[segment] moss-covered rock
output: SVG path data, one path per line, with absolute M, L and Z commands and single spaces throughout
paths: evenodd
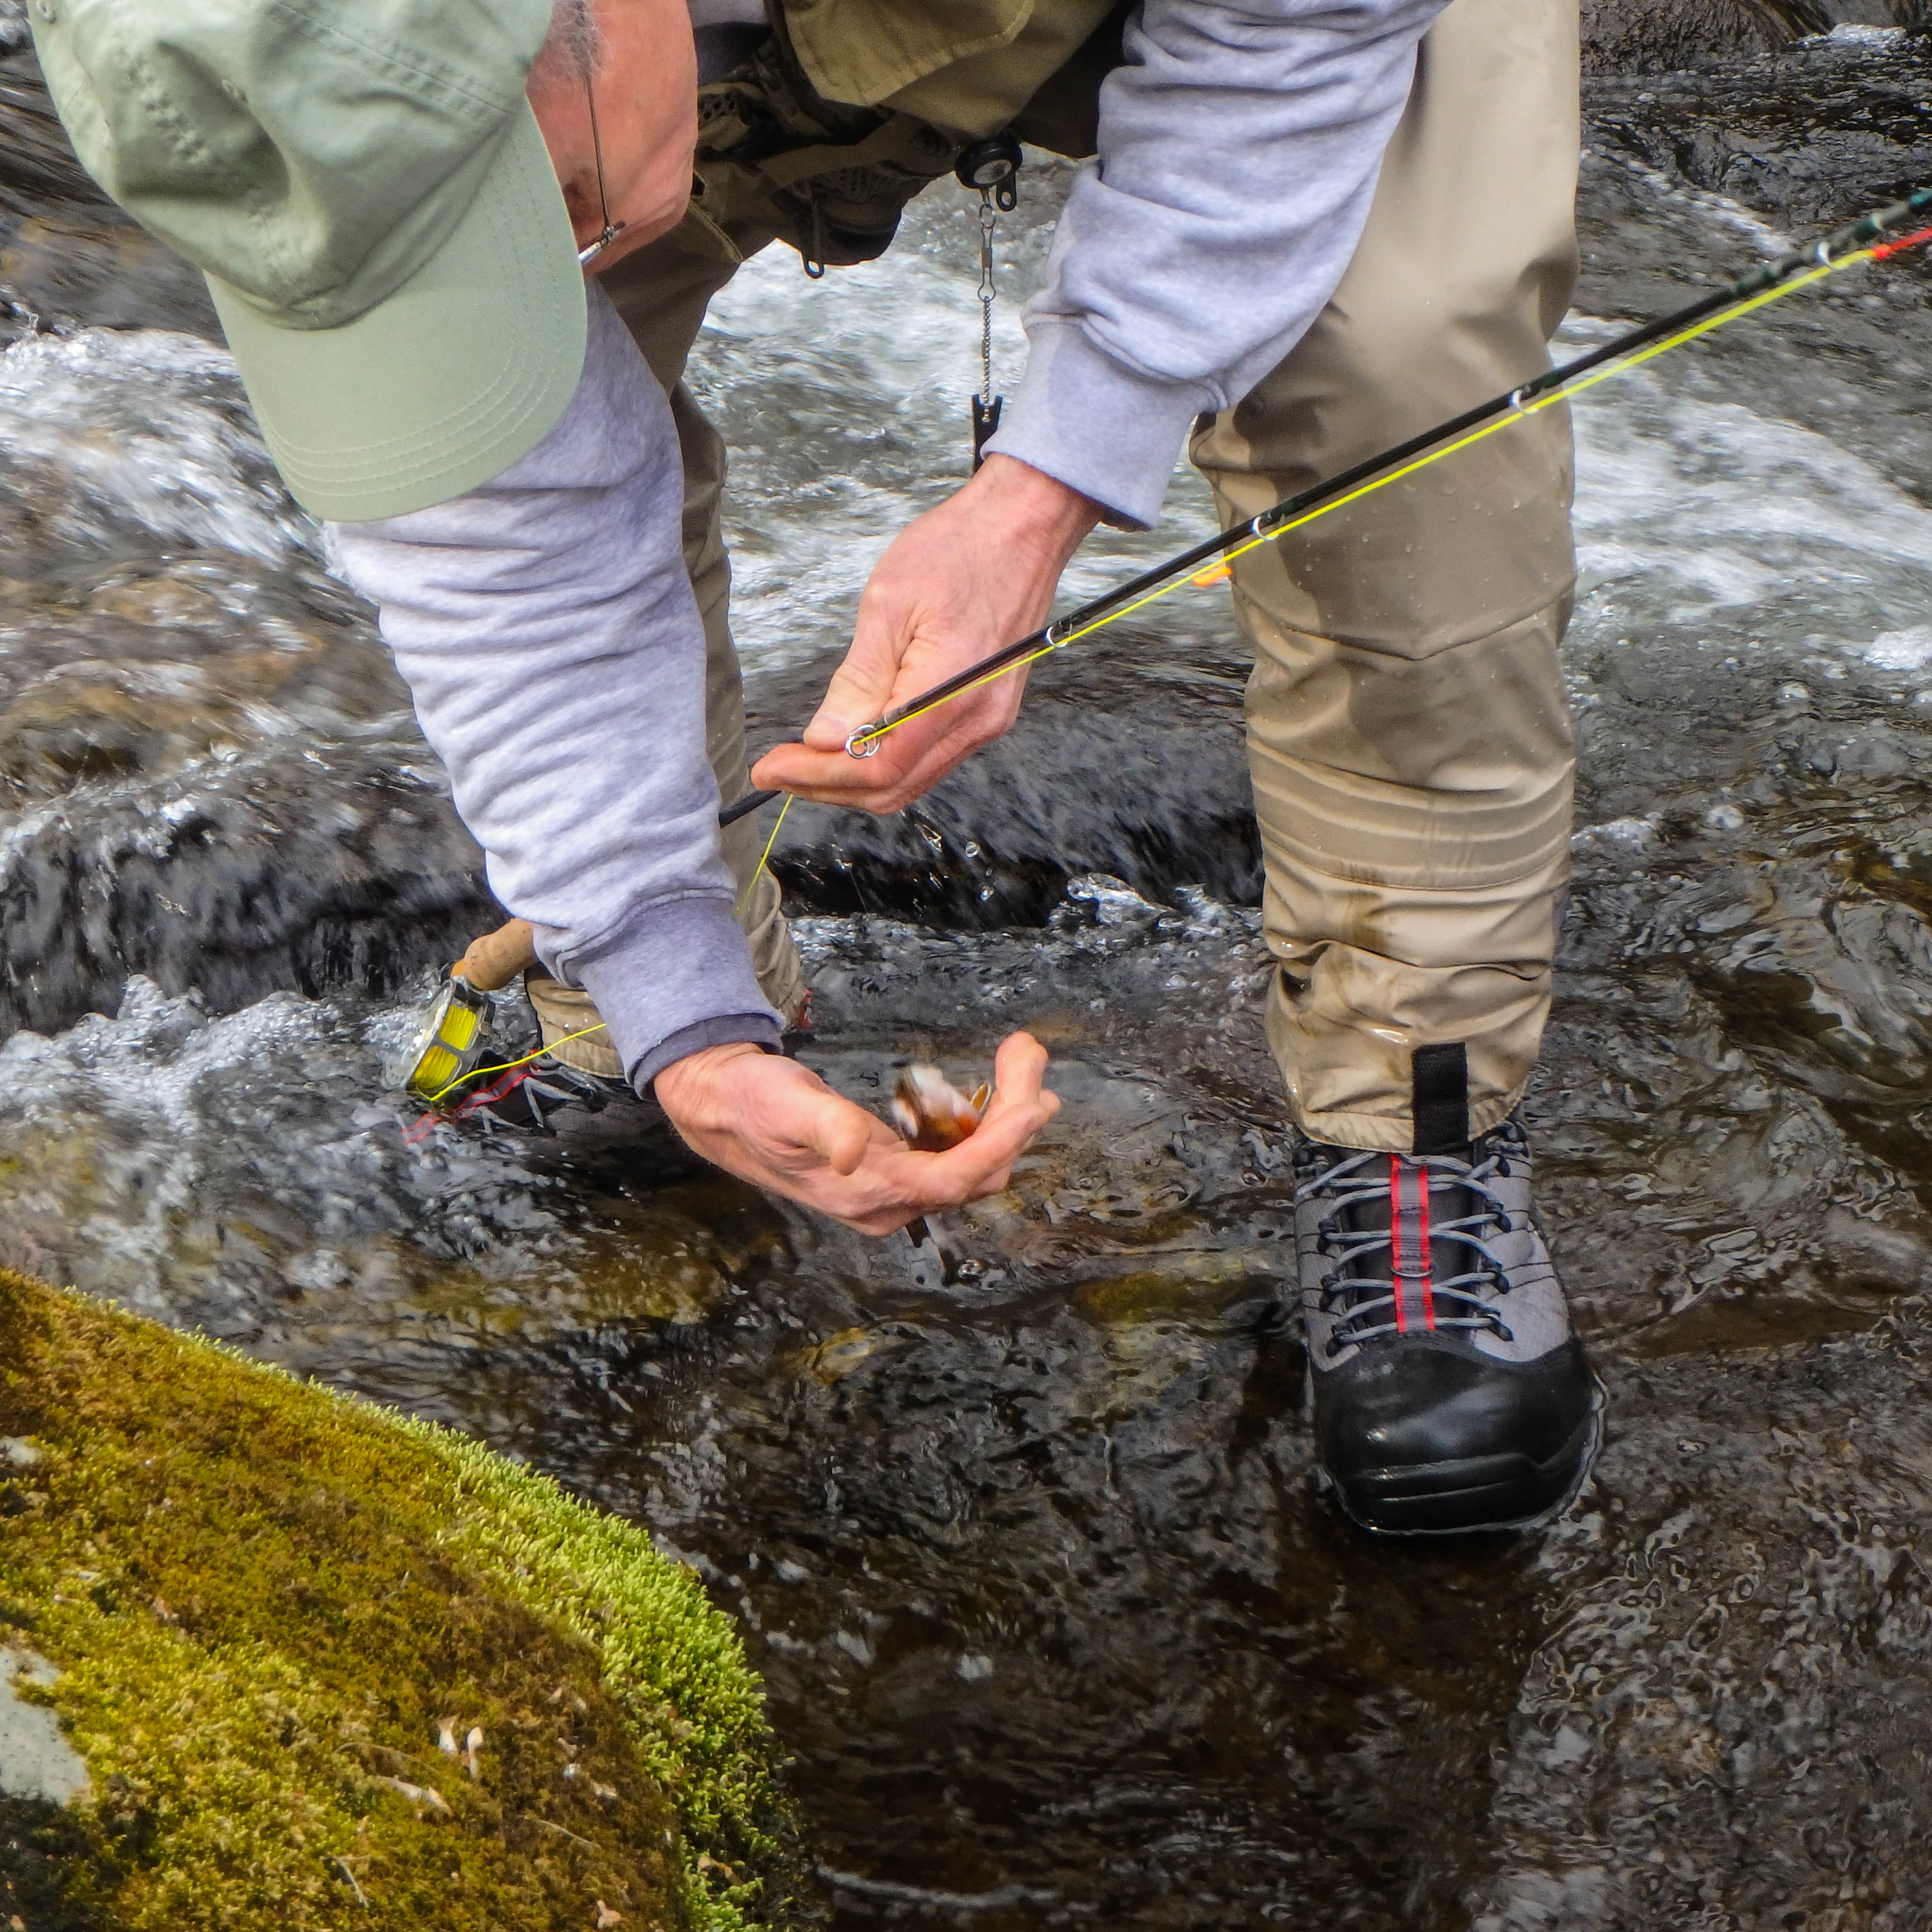
M 0 1795 L 0 1917 L 38 1932 L 225 1932 L 351 1927 L 374 1932 L 749 1928 L 782 1916 L 785 1820 L 758 1690 L 730 1626 L 644 1535 L 462 1438 L 319 1390 L 219 1348 L 0 1270 L 0 1738 L 16 1738 L 14 1796 Z M 34 1771 L 34 1725 L 62 1752 L 42 1712 L 52 1712 L 80 1765 Z

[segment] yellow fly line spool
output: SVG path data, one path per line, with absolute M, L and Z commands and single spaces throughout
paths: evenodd
M 460 974 L 453 974 L 439 994 L 414 1045 L 392 1068 L 391 1085 L 430 1106 L 443 1100 L 478 1071 L 490 1051 L 490 1000 Z

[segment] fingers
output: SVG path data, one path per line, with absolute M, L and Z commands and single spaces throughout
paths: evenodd
M 999 1192 L 1006 1184 L 1013 1160 L 1058 1109 L 1058 1098 L 1041 1087 L 1048 1056 L 1030 1036 L 1017 1033 L 1003 1043 L 995 1062 L 996 1092 L 976 1133 L 942 1155 L 912 1150 L 875 1115 L 835 1093 L 806 1067 L 741 1046 L 703 1049 L 658 1076 L 659 1095 L 678 1130 L 697 1152 L 731 1172 L 871 1234 L 886 1234 L 920 1215 Z
M 1042 1098 L 1041 1082 L 1049 1060 L 1046 1048 L 1031 1034 L 1021 1030 L 1007 1036 L 997 1052 L 994 1070 L 995 1100 L 1010 1100 L 1017 1104 L 1030 1103 Z M 1057 1111 L 1058 1097 L 1049 1094 L 1044 1096 L 1052 1100 Z
M 808 1156 L 807 1167 L 759 1175 L 763 1182 L 868 1235 L 887 1234 L 923 1214 L 948 1209 L 999 1192 L 1007 1185 L 1012 1161 L 1059 1108 L 1059 1099 L 1040 1085 L 1048 1058 L 1038 1042 L 1022 1032 L 1004 1042 L 995 1062 L 996 1093 L 976 1132 L 952 1150 L 939 1154 L 914 1151 L 870 1113 L 821 1087 L 808 1116 L 794 1122 L 795 1144 Z M 750 1075 L 770 1076 L 766 1070 L 753 1066 Z M 818 1160 L 825 1163 L 815 1176 L 809 1169 Z
M 861 760 L 844 752 L 842 731 L 832 749 L 815 748 L 808 730 L 805 744 L 780 745 L 760 758 L 751 774 L 754 784 L 820 802 L 884 813 L 903 809 L 979 748 L 1008 730 L 1017 714 L 1024 677 L 1018 673 L 986 692 L 955 700 L 929 717 L 910 722 L 880 740 L 877 753 Z
M 890 708 L 906 639 L 876 625 L 868 627 L 862 622 L 850 648 L 830 682 L 824 698 L 802 735 L 806 746 L 820 753 L 842 753 L 850 733 L 884 714 Z
M 828 1091 L 814 1110 L 803 1138 L 805 1146 L 818 1154 L 840 1179 L 848 1179 L 860 1168 L 870 1148 L 880 1138 L 877 1131 L 880 1124 L 863 1109 Z
M 1012 1162 L 1059 1109 L 1059 1098 L 1040 1084 L 1048 1061 L 1046 1049 L 1031 1036 L 1023 1032 L 1008 1036 L 995 1059 L 995 1093 L 977 1130 L 966 1141 L 944 1154 L 910 1157 L 930 1162 L 926 1185 L 935 1192 L 929 1206 L 950 1206 L 1001 1191 L 1006 1185 Z M 951 1192 L 951 1198 L 940 1200 L 935 1190 L 942 1186 Z
M 915 683 L 932 684 L 942 673 L 920 679 L 915 662 L 974 628 L 953 608 L 959 594 L 960 562 L 944 535 L 946 518 L 928 514 L 904 529 L 875 566 L 860 598 L 852 642 L 804 739 L 808 746 L 825 752 L 842 748 L 848 734 L 904 700 Z
M 1004 1042 L 995 1058 L 994 1094 L 978 1129 L 965 1145 L 971 1147 L 985 1139 L 989 1150 L 998 1150 L 1009 1162 L 1060 1108 L 1059 1096 L 1041 1084 L 1049 1059 L 1045 1048 L 1028 1033 L 1016 1032 Z
M 815 802 L 886 814 L 904 808 L 968 754 L 962 749 L 958 758 L 936 759 L 910 739 L 902 746 L 888 741 L 874 757 L 860 763 L 841 750 L 825 754 L 800 745 L 778 746 L 759 760 L 752 776 L 755 784 L 784 790 Z
M 532 926 L 527 920 L 514 917 L 498 929 L 472 940 L 455 968 L 477 990 L 488 992 L 501 988 L 537 962 Z

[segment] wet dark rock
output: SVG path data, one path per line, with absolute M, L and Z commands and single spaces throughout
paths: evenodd
M 0 109 L 8 134 L 0 165 L 0 199 L 16 218 L 39 214 L 51 202 L 106 206 L 106 199 L 79 163 L 58 121 L 23 26 L 0 19 Z
M 0 1027 L 68 1025 L 84 1012 L 116 1011 L 129 972 L 146 974 L 172 991 L 199 990 L 219 1008 L 235 1010 L 279 986 L 312 993 L 344 985 L 396 989 L 426 963 L 458 956 L 470 938 L 502 916 L 475 876 L 476 848 L 455 821 L 435 774 L 394 769 L 380 750 L 358 746 L 298 759 L 244 759 L 214 770 L 184 806 L 172 784 L 125 787 L 110 806 L 95 805 L 82 829 L 53 809 L 13 829 L 0 885 L 5 952 L 0 957 Z M 331 806 L 318 810 L 317 790 L 326 785 L 338 793 Z
M 212 307 L 200 272 L 157 242 L 110 203 L 78 164 L 52 109 L 20 19 L 0 14 L 0 340 L 44 326 L 170 327 L 219 340 Z
M 1921 1916 L 1924 1867 L 1916 1846 L 1931 1800 L 1922 1745 L 1932 1681 L 1932 1604 L 1916 1542 L 1932 1498 L 1932 1447 L 1924 1424 L 1924 1312 L 1916 1304 L 1878 1334 L 1738 1359 L 1714 1382 L 1692 1359 L 1648 1365 L 1623 1377 L 1615 1394 L 1624 1421 L 1600 1466 L 1601 1502 L 1546 1540 L 1539 1565 L 1550 1636 L 1526 1672 L 1496 1800 L 1500 1869 L 1478 1888 L 1480 1932 L 1706 1924 L 1910 1926 Z
M 213 341 L 221 339 L 212 305 L 201 275 L 140 228 L 87 207 L 0 224 L 0 290 L 15 328 L 91 326 L 122 328 L 163 326 L 181 329 Z
M 1708 57 L 1736 57 L 1781 51 L 1805 35 L 1827 31 L 1833 17 L 1820 0 L 1585 0 L 1581 23 L 1586 72 L 1592 74 L 1653 74 L 1686 68 Z
M 1684 62 L 1683 71 L 1598 75 L 1588 86 L 1592 130 L 1600 144 L 1628 154 L 1689 186 L 1729 196 L 1753 210 L 1806 226 L 1830 224 L 1923 186 L 1923 153 L 1932 129 L 1932 44 L 1902 35 L 1874 34 L 1864 44 L 1814 39 L 1774 58 L 1715 65 Z
M 115 1011 L 130 971 L 232 1009 L 277 986 L 398 986 L 425 963 L 453 956 L 498 914 L 480 878 L 480 854 L 451 811 L 444 777 L 421 746 L 392 668 L 340 589 L 314 570 L 277 572 L 231 553 L 193 553 L 126 562 L 21 586 L 0 626 L 8 681 L 0 699 L 0 1030 L 66 1026 L 87 1010 Z
M 1232 652 L 1174 648 L 1156 631 L 1126 625 L 1090 639 L 1032 670 L 1025 708 L 1012 731 L 944 780 L 915 806 L 886 819 L 804 804 L 790 811 L 773 860 L 787 890 L 815 910 L 879 913 L 970 928 L 1040 925 L 1063 898 L 1070 878 L 1093 872 L 1118 876 L 1142 893 L 1165 897 L 1184 884 L 1202 887 L 1216 899 L 1258 903 L 1261 866 L 1246 769 L 1241 704 L 1246 664 Z M 750 692 L 751 729 L 759 745 L 794 735 L 815 708 L 833 659 L 781 678 L 754 678 Z
M 275 480 L 225 358 L 185 336 L 89 332 L 23 340 L 0 357 L 0 1029 L 64 1027 L 89 1010 L 114 1011 L 130 972 L 237 1007 L 278 987 L 398 985 L 424 964 L 455 956 L 476 928 L 496 922 L 476 847 L 450 810 L 444 777 L 419 740 L 404 693 L 362 606 L 321 568 L 313 530 Z

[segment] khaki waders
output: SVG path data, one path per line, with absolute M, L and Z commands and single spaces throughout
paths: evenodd
M 1418 1110 L 1481 1133 L 1508 1115 L 1538 1057 L 1565 876 L 1574 756 L 1556 653 L 1572 586 L 1568 423 L 1552 409 L 1240 561 L 1233 574 L 1235 610 L 1257 653 L 1247 705 L 1252 770 L 1266 864 L 1266 936 L 1279 964 L 1267 1024 L 1298 1123 L 1316 1138 L 1356 1148 L 1408 1150 Z M 1576 14 L 1564 0 L 1453 0 L 1423 42 L 1412 97 L 1387 152 L 1367 228 L 1340 288 L 1302 344 L 1238 407 L 1199 424 L 1191 449 L 1230 523 L 1538 373 L 1571 292 L 1578 131 Z M 844 118 L 835 146 L 807 146 L 795 116 L 747 115 L 725 88 L 726 131 L 754 164 L 700 160 L 706 188 L 681 228 L 615 267 L 604 284 L 671 397 L 687 471 L 686 554 L 707 634 L 711 758 L 724 798 L 746 789 L 744 729 L 718 513 L 725 452 L 680 380 L 709 300 L 742 260 L 781 234 L 820 261 L 877 254 L 891 222 L 810 190 L 830 160 L 867 161 L 916 187 L 944 172 L 964 137 L 1002 127 L 1057 67 L 1034 109 L 1075 74 L 1090 92 L 1108 24 L 1091 0 L 976 0 L 954 13 L 925 0 L 810 0 L 790 15 L 796 63 L 820 88 L 872 111 Z M 789 1017 L 803 996 L 799 968 L 768 874 L 752 888 L 742 915 L 766 994 Z M 588 1024 L 583 994 L 538 986 L 548 1034 Z M 744 820 L 725 833 L 725 854 L 743 888 L 763 835 Z M 589 1041 L 562 1050 L 597 1071 L 620 1072 L 610 1049 Z M 861 32 L 859 16 L 887 20 L 891 33 Z M 998 98 L 1004 64 L 1018 100 Z

